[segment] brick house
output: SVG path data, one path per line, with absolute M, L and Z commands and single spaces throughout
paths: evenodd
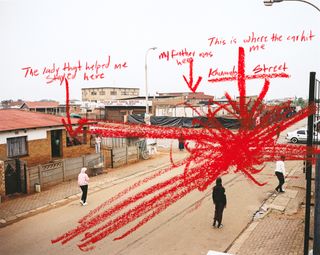
M 39 101 L 35 102 L 26 102 L 21 105 L 20 109 L 26 110 L 34 112 L 48 113 L 51 114 L 58 114 L 59 112 L 59 102 L 51 101 Z
M 26 162 L 28 167 L 49 162 L 55 159 L 64 158 L 77 157 L 86 154 L 94 153 L 94 148 L 90 147 L 90 142 L 86 132 L 88 127 L 84 127 L 84 132 L 74 139 L 70 137 L 61 121 L 61 117 L 49 114 L 12 109 L 2 109 L 0 112 L 0 160 L 4 160 L 18 158 Z M 79 119 L 71 119 L 71 125 L 76 126 Z

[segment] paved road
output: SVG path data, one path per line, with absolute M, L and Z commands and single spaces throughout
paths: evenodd
M 259 181 L 269 181 L 264 187 L 258 187 L 242 175 L 230 173 L 223 177 L 228 199 L 228 206 L 225 212 L 223 221 L 225 226 L 223 229 L 212 229 L 213 206 L 210 198 L 211 186 L 204 192 L 194 191 L 157 216 L 135 232 L 122 240 L 115 241 L 111 239 L 124 233 L 123 229 L 97 243 L 94 250 L 87 252 L 89 254 L 124 254 L 129 255 L 142 254 L 206 254 L 208 250 L 225 251 L 247 225 L 264 200 L 272 193 L 276 184 L 276 180 L 273 175 L 274 163 L 269 163 L 262 174 L 257 177 Z M 89 194 L 89 205 L 85 207 L 80 206 L 79 201 L 74 201 L 58 208 L 43 212 L 0 229 L 0 254 L 20 255 L 31 254 L 66 254 L 70 255 L 84 253 L 78 249 L 77 245 L 82 237 L 77 238 L 64 245 L 59 244 L 51 244 L 51 240 L 71 229 L 77 225 L 77 221 L 106 200 L 147 175 L 142 176 L 136 176 L 123 182 L 117 178 L 114 184 L 94 193 Z M 161 177 L 156 181 L 165 180 L 176 173 L 170 172 Z M 153 184 L 149 181 L 140 188 L 145 189 Z M 287 169 L 294 168 L 294 162 L 288 162 Z M 138 165 L 132 165 L 132 172 L 140 170 L 134 168 Z M 181 168 L 175 171 L 180 172 L 184 170 Z M 131 195 L 127 194 L 122 199 Z
M 263 200 L 268 196 L 268 192 L 272 191 L 276 180 L 270 175 L 266 174 L 259 177 L 262 181 L 267 179 L 269 184 L 261 188 L 253 184 L 241 175 L 229 174 L 223 178 L 226 187 L 228 199 L 228 206 L 225 212 L 224 219 L 225 229 L 215 229 L 211 228 L 213 208 L 210 196 L 210 188 L 204 192 L 195 191 L 159 215 L 125 239 L 118 241 L 112 241 L 112 238 L 124 232 L 120 231 L 96 244 L 96 248 L 89 254 L 128 254 L 206 254 L 208 250 L 224 251 L 250 221 L 253 214 L 260 206 Z M 50 241 L 54 238 L 76 226 L 77 222 L 80 218 L 112 196 L 135 182 L 142 177 L 138 177 L 125 182 L 120 183 L 92 194 L 89 197 L 89 205 L 82 208 L 77 200 L 66 205 L 34 216 L 0 229 L 0 254 L 77 254 L 82 253 L 76 245 L 80 241 L 80 237 L 64 245 L 58 244 L 52 245 Z M 273 171 L 271 164 L 266 171 Z M 196 203 L 203 198 L 202 204 Z M 169 174 L 163 178 L 168 178 Z

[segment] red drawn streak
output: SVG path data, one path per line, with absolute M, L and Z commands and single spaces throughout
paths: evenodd
M 253 176 L 264 170 L 264 163 L 277 160 L 282 155 L 286 155 L 286 160 L 303 160 L 307 159 L 306 147 L 287 144 L 277 144 L 276 141 L 278 133 L 315 112 L 315 104 L 307 107 L 288 119 L 283 117 L 282 113 L 287 108 L 287 104 L 275 107 L 271 117 L 275 117 L 269 125 L 265 121 L 258 125 L 253 124 L 253 119 L 263 113 L 262 102 L 269 88 L 269 80 L 265 79 L 263 88 L 250 110 L 249 103 L 242 99 L 237 103 L 232 100 L 230 95 L 226 93 L 232 111 L 241 124 L 239 130 L 231 131 L 220 125 L 215 117 L 217 110 L 208 109 L 208 123 L 201 123 L 201 120 L 196 120 L 205 127 L 201 129 L 184 129 L 168 127 L 158 127 L 143 125 L 122 124 L 118 125 L 105 123 L 92 126 L 92 132 L 100 134 L 105 137 L 144 137 L 178 139 L 182 134 L 186 141 L 185 145 L 189 155 L 184 161 L 174 164 L 169 168 L 152 175 L 151 179 L 146 178 L 136 183 L 105 202 L 79 221 L 79 226 L 52 240 L 52 243 L 60 242 L 64 244 L 82 234 L 82 237 L 78 245 L 81 250 L 86 251 L 92 249 L 94 244 L 113 233 L 126 227 L 125 233 L 119 233 L 114 240 L 119 240 L 131 234 L 168 207 L 194 190 L 205 191 L 214 181 L 217 177 L 226 174 L 231 171 L 241 173 L 258 185 L 265 185 Z M 244 50 L 240 47 L 238 66 L 238 88 L 240 97 L 246 97 L 245 57 Z M 161 181 L 143 190 L 124 198 L 130 192 L 136 191 L 136 188 L 169 171 L 173 171 L 179 166 L 184 166 L 183 174 L 178 174 L 165 181 Z M 313 152 L 312 160 L 314 155 L 320 153 L 319 149 L 307 148 Z M 192 140 L 195 144 L 192 148 L 188 142 Z M 216 125 L 216 129 L 210 128 L 210 124 Z M 218 109 L 224 108 L 220 105 Z
M 193 57 L 189 62 L 190 66 L 189 67 L 189 80 L 187 80 L 187 79 L 183 74 L 183 77 L 188 86 L 192 92 L 196 92 L 197 89 L 202 79 L 202 78 L 203 77 L 199 76 L 197 81 L 194 85 L 193 82 L 193 60 L 194 62 Z
M 250 75 L 246 75 L 245 78 L 246 80 L 261 79 L 281 78 L 290 78 L 290 75 L 282 72 L 282 73 L 261 74 Z M 214 83 L 217 82 L 234 81 L 235 81 L 238 79 L 237 75 L 233 75 L 235 76 L 229 76 L 217 78 L 212 79 L 208 79 L 208 82 Z
M 65 77 L 66 93 L 66 108 L 67 122 L 62 118 L 61 120 L 67 131 L 70 137 L 74 138 L 78 136 L 78 134 L 83 132 L 83 127 L 84 125 L 89 123 L 87 119 L 80 119 L 77 124 L 79 126 L 74 130 L 73 130 L 70 113 L 70 109 L 69 92 L 69 84 L 67 79 Z

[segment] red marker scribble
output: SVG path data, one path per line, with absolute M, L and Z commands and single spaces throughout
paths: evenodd
M 144 137 L 178 139 L 182 134 L 186 141 L 185 145 L 189 155 L 186 159 L 173 164 L 168 168 L 159 170 L 152 175 L 137 182 L 106 201 L 80 220 L 79 225 L 62 235 L 52 240 L 52 243 L 60 242 L 64 244 L 81 235 L 78 247 L 83 251 L 94 249 L 94 244 L 117 231 L 123 230 L 112 240 L 119 240 L 131 234 L 171 205 L 195 190 L 204 191 L 211 185 L 218 176 L 224 175 L 231 171 L 241 173 L 260 186 L 266 183 L 260 183 L 254 176 L 263 170 L 266 162 L 277 160 L 282 155 L 286 155 L 286 160 L 306 160 L 306 147 L 287 144 L 276 144 L 278 133 L 315 112 L 315 106 L 311 105 L 289 118 L 284 118 L 282 113 L 286 110 L 287 104 L 276 106 L 273 112 L 274 119 L 272 123 L 267 124 L 263 122 L 256 124 L 254 120 L 263 113 L 262 102 L 266 95 L 270 84 L 269 79 L 265 78 L 263 87 L 257 99 L 249 110 L 249 103 L 245 101 L 246 92 L 245 57 L 243 48 L 239 48 L 238 74 L 237 79 L 240 98 L 239 103 L 234 102 L 229 94 L 225 94 L 232 110 L 228 109 L 240 123 L 240 130 L 234 131 L 224 128 L 215 116 L 222 109 L 227 109 L 225 105 L 218 105 L 217 109 L 209 109 L 207 114 L 208 122 L 204 123 L 199 120 L 204 128 L 200 129 L 184 129 L 172 127 L 157 127 L 149 125 L 117 124 L 110 124 L 106 123 L 94 125 L 92 132 L 108 137 Z M 176 175 L 165 180 L 162 179 L 140 192 L 138 188 L 143 184 L 148 184 L 170 172 Z M 183 173 L 177 169 L 184 165 Z M 313 153 L 319 153 L 319 150 L 313 149 Z M 189 145 L 192 140 L 194 146 Z
M 75 138 L 79 135 L 78 134 L 83 132 L 83 126 L 86 124 L 88 124 L 88 120 L 86 119 L 80 119 L 78 122 L 78 127 L 74 130 L 73 131 L 72 123 L 70 115 L 70 111 L 69 94 L 69 86 L 68 81 L 69 80 L 65 79 L 66 89 L 66 107 L 67 123 L 66 120 L 62 118 L 62 122 L 66 129 L 68 133 L 71 138 Z
M 191 59 L 189 62 L 190 66 L 189 76 L 189 80 L 187 80 L 187 79 L 183 74 L 183 77 L 188 86 L 192 92 L 195 92 L 197 89 L 202 79 L 202 78 L 203 77 L 199 76 L 195 84 L 193 84 L 193 61 L 195 60 Z

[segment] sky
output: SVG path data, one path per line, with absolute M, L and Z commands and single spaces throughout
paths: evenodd
M 155 95 L 160 92 L 190 92 L 187 84 L 190 80 L 190 68 L 192 67 L 193 86 L 201 75 L 202 79 L 196 91 L 220 97 L 226 92 L 234 97 L 238 96 L 237 81 L 211 83 L 208 79 L 221 78 L 221 71 L 226 72 L 237 70 L 239 46 L 245 49 L 245 70 L 247 75 L 286 72 L 290 78 L 271 78 L 267 99 L 290 97 L 308 97 L 309 72 L 313 71 L 320 74 L 320 12 L 311 6 L 301 2 L 282 2 L 269 7 L 265 7 L 262 0 L 224 0 L 158 0 L 89 0 L 0 0 L 0 67 L 1 71 L 0 80 L 1 91 L 0 100 L 21 99 L 29 101 L 45 99 L 53 99 L 64 103 L 66 96 L 65 86 L 59 79 L 68 78 L 71 99 L 81 99 L 81 88 L 106 87 L 140 87 L 140 94 L 145 95 L 146 77 L 145 66 L 147 62 L 147 80 L 149 95 Z M 261 90 L 263 83 L 262 79 L 247 81 L 247 95 L 257 95 Z M 169 57 L 160 58 L 162 52 L 169 53 Z M 252 35 L 256 41 L 244 42 Z M 315 0 L 311 2 L 320 7 L 320 0 Z M 259 68 L 266 66 L 265 72 Z M 156 50 L 147 50 L 155 46 Z

